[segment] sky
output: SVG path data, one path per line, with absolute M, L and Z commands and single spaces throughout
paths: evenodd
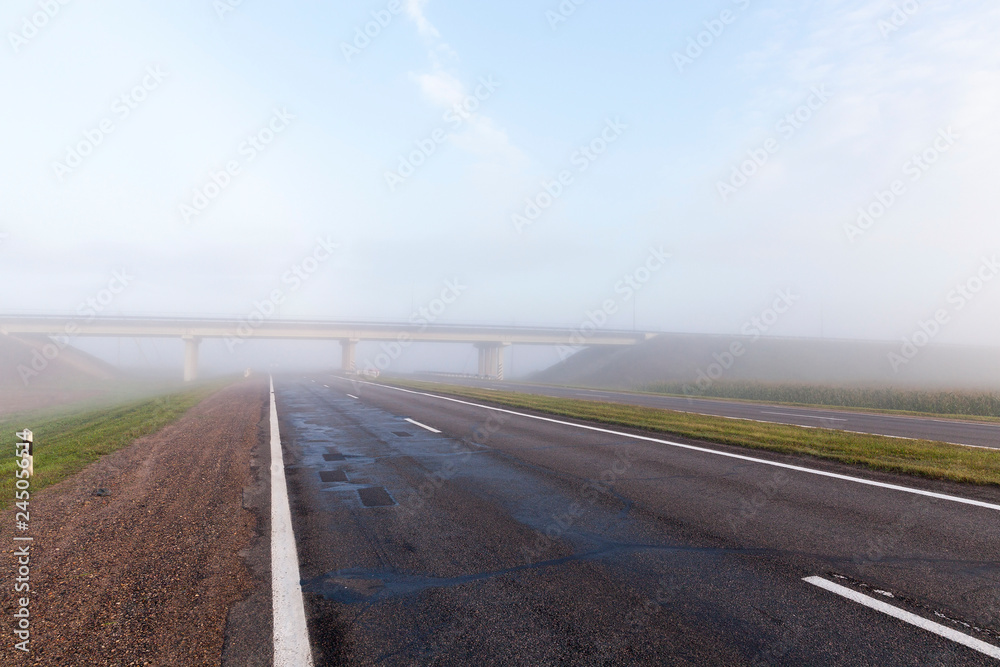
M 340 3 L 219 0 L 85 3 L 78 0 L 7 0 L 0 9 L 0 120 L 4 129 L 0 165 L 0 312 L 13 313 L 227 316 L 245 318 L 278 291 L 282 298 L 271 317 L 405 321 L 450 288 L 460 293 L 434 322 L 578 326 L 605 311 L 607 328 L 737 334 L 785 293 L 794 303 L 766 332 L 770 335 L 901 340 L 944 311 L 934 342 L 996 346 L 1000 321 L 996 165 L 1000 142 L 1000 5 L 990 1 L 864 0 L 673 2 L 669 1 L 519 0 L 485 3 L 415 0 Z

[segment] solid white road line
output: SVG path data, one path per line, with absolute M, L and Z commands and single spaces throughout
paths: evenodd
M 776 412 L 765 411 L 761 411 L 761 414 L 767 414 L 774 415 L 816 419 L 836 421 L 847 421 L 843 418 L 828 417 L 800 414 Z
M 405 422 L 406 421 L 417 426 L 425 429 L 433 433 L 441 433 L 441 431 L 421 423 L 410 418 L 405 418 Z
M 296 545 L 292 526 L 283 461 L 273 382 L 272 378 L 270 382 L 271 472 L 271 566 L 272 574 L 274 667 L 310 667 L 313 663 L 306 622 L 301 589 Z
M 429 393 L 401 388 L 383 384 L 364 382 L 373 386 L 423 396 L 531 419 L 638 440 L 663 444 L 679 448 L 776 467 L 871 486 L 887 489 L 1000 511 L 1000 505 L 986 502 L 860 478 L 732 453 L 645 436 L 539 416 Z
M 855 602 L 926 630 L 989 656 L 1000 659 L 1000 648 L 945 626 L 881 601 L 817 576 L 805 577 L 804 581 L 834 593 Z

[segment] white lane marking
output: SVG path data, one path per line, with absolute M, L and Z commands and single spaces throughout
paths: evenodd
M 864 431 L 828 428 L 824 430 L 834 430 L 847 433 L 915 441 L 916 440 L 923 440 L 957 446 L 966 447 L 997 450 L 997 447 L 933 440 L 926 438 L 919 438 Z M 768 420 L 753 419 L 748 417 L 736 417 L 711 413 L 695 412 L 673 408 L 658 408 L 680 413 L 734 420 L 747 421 L 758 423 L 792 426 L 808 429 L 822 429 L 823 427 L 798 424 L 790 424 Z M 971 424 L 976 424 L 976 422 L 967 422 Z
M 1000 659 L 1000 648 L 945 626 L 906 611 L 877 599 L 865 595 L 817 576 L 803 578 L 806 582 L 883 613 L 948 639 L 994 658 Z
M 995 427 L 1000 427 L 1000 424 L 993 422 L 985 422 L 951 419 L 932 419 L 931 421 L 939 423 L 958 424 L 963 424 L 977 426 Z
M 283 461 L 273 382 L 273 377 L 270 381 L 271 521 L 271 550 L 274 665 L 278 667 L 310 667 L 313 663 L 306 622 L 301 588 L 296 545 L 291 519 Z
M 326 388 L 329 388 L 329 385 L 325 384 L 322 385 Z
M 847 430 L 843 430 L 842 432 L 849 433 L 873 436 L 899 439 L 910 440 L 922 440 L 930 442 L 939 442 L 943 444 L 965 447 L 977 448 L 982 449 L 998 450 L 998 447 L 985 446 L 981 445 L 975 445 L 964 443 L 957 443 L 953 442 L 932 440 L 928 438 L 916 438 L 883 434 L 877 434 L 868 432 Z M 807 428 L 811 427 L 803 427 Z
M 436 433 L 441 433 L 441 431 L 421 423 L 410 418 L 405 418 L 405 421 L 425 429 L 431 432 Z
M 347 396 L 354 399 L 358 399 L 358 397 L 352 394 L 349 394 L 348 392 Z
M 835 421 L 847 421 L 845 418 L 840 418 L 808 415 L 802 414 L 786 413 L 765 411 L 761 411 L 761 414 L 765 414 L 794 417 L 826 420 Z
M 569 422 L 471 402 L 444 396 L 376 383 L 363 382 L 370 385 L 470 406 L 537 420 L 638 440 L 663 444 L 679 448 L 776 467 L 887 489 L 1000 511 L 1000 505 L 986 502 L 871 480 L 819 470 L 686 444 L 661 439 L 622 432 L 588 425 Z

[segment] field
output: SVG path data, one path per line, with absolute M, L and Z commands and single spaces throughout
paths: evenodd
M 391 384 L 437 393 L 445 393 L 508 406 L 617 426 L 623 426 L 710 442 L 789 454 L 804 455 L 877 470 L 934 479 L 986 485 L 1000 485 L 1000 450 L 982 449 L 923 440 L 910 440 L 837 431 L 697 415 L 617 403 L 557 398 L 529 394 L 485 390 L 457 386 L 394 380 Z

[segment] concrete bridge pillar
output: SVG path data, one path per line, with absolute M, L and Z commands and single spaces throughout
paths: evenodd
M 479 364 L 478 375 L 492 379 L 503 380 L 504 373 L 503 366 L 504 348 L 506 343 L 478 343 L 476 346 L 479 352 Z
M 354 373 L 356 370 L 356 346 L 359 339 L 343 339 L 340 341 L 342 352 L 342 360 L 341 367 L 343 372 L 348 373 Z
M 198 369 L 198 347 L 201 339 L 193 336 L 182 336 L 185 343 L 184 378 L 184 382 L 190 382 L 197 379 Z

